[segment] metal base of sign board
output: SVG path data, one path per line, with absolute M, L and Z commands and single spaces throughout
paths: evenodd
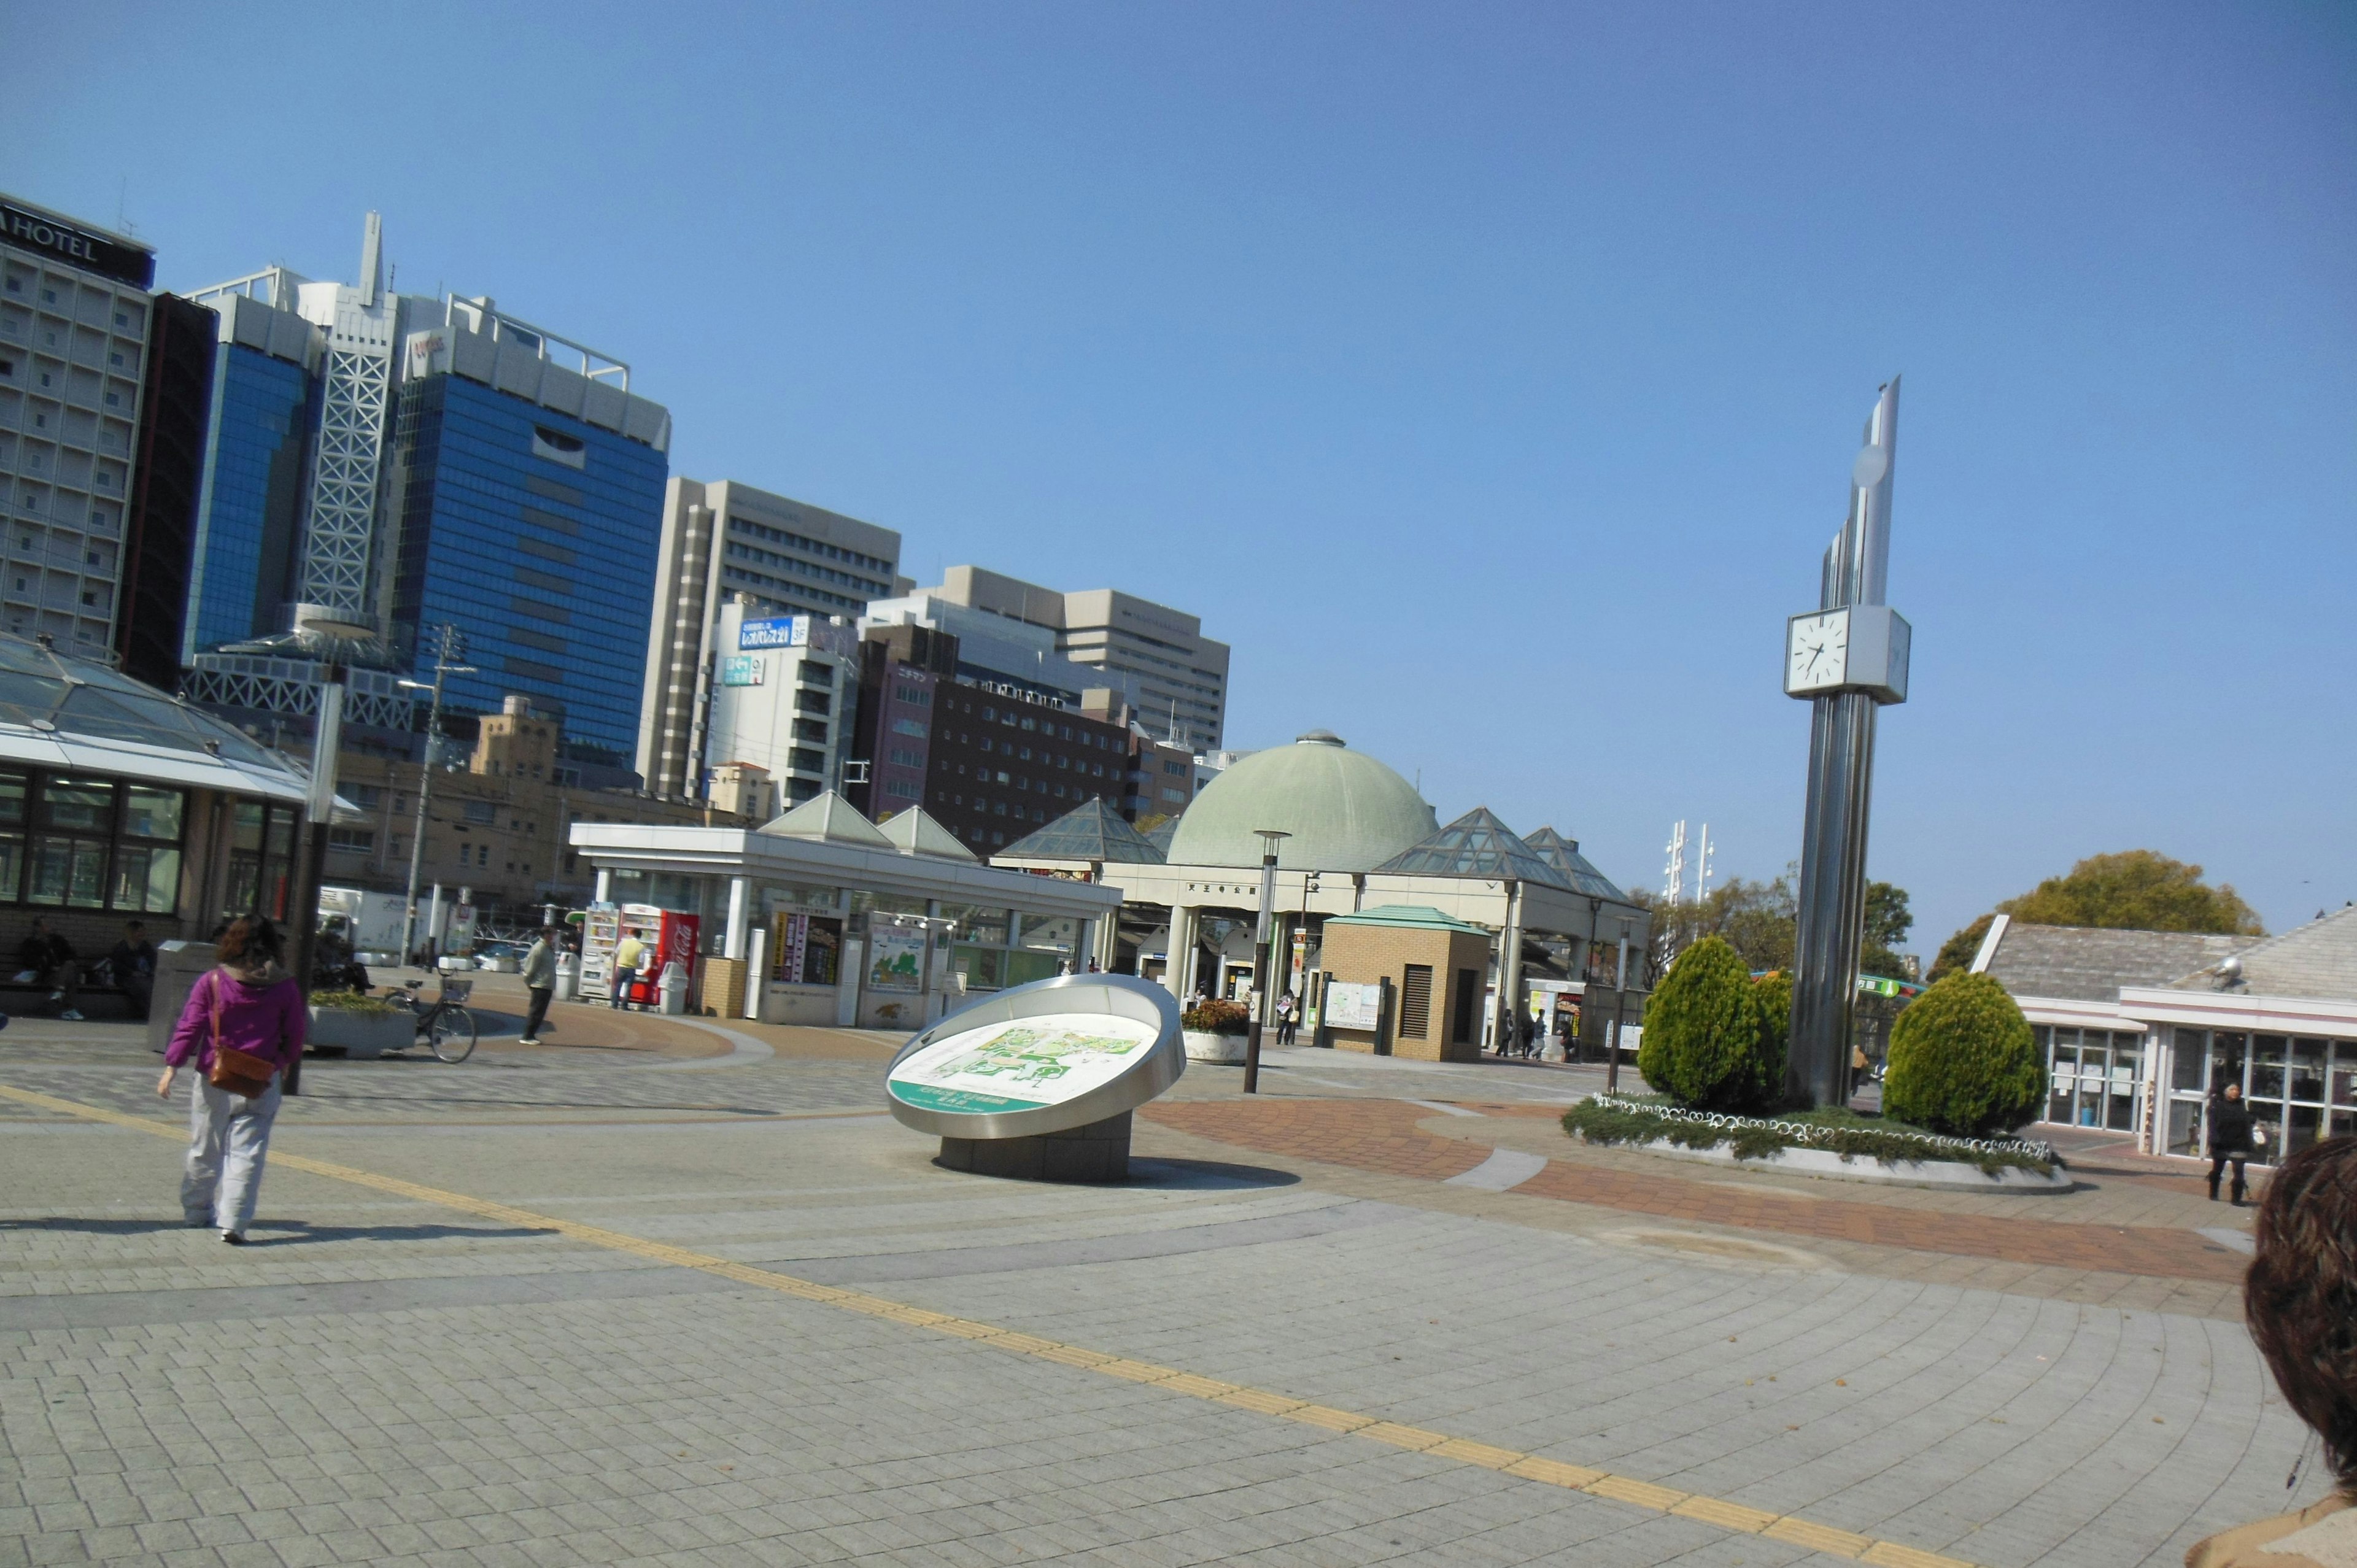
M 1053 1182 L 1080 1183 L 1116 1183 L 1127 1179 L 1133 1115 L 1125 1112 L 1096 1122 L 1050 1133 L 1002 1138 L 942 1137 L 938 1163 L 945 1168 L 981 1175 Z

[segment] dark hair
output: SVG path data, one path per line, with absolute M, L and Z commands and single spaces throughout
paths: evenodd
M 221 963 L 236 968 L 253 968 L 263 961 L 283 961 L 283 948 L 279 933 L 267 918 L 258 916 L 245 916 L 233 920 L 220 938 L 216 957 Z
M 2357 1492 L 2357 1137 L 2342 1136 L 2312 1145 L 2287 1158 L 2267 1184 L 2255 1221 L 2255 1256 L 2247 1273 L 2244 1302 L 2248 1329 L 2291 1408 L 2319 1434 L 2342 1490 Z

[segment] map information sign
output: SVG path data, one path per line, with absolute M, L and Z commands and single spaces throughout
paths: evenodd
M 1145 1024 L 1092 1014 L 1046 1014 L 949 1036 L 894 1067 L 888 1081 L 891 1094 L 908 1103 L 933 1110 L 999 1112 L 1040 1108 L 1106 1084 L 1153 1043 L 1154 1031 Z
M 1057 1133 L 1118 1116 L 1150 1100 L 1178 1079 L 1186 1065 L 1177 1005 L 1167 991 L 1133 977 L 1092 974 L 1054 977 L 993 995 L 942 1020 L 910 1041 L 887 1070 L 887 1096 L 895 1118 L 920 1131 L 970 1140 Z

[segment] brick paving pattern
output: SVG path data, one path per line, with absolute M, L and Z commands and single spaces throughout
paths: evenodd
M 2005 1261 L 2165 1278 L 2233 1282 L 2244 1273 L 2241 1256 L 2189 1230 L 2062 1223 L 2026 1217 L 2001 1219 L 1932 1211 L 1844 1198 L 1799 1197 L 1769 1191 L 1748 1193 L 1663 1172 L 1629 1173 L 1554 1160 L 1514 1192 L 1686 1221 Z M 1392 1175 L 1445 1179 L 1481 1163 L 1481 1150 L 1420 1130 L 1429 1110 L 1399 1102 L 1353 1099 L 1330 1101 L 1206 1101 L 1157 1104 L 1142 1113 L 1157 1122 L 1223 1143 Z

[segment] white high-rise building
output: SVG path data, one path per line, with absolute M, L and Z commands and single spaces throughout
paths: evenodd
M 0 567 L 0 627 L 23 637 L 45 632 L 70 650 L 96 654 L 113 642 L 129 500 L 135 482 L 136 439 L 153 299 L 154 251 L 136 242 L 10 197 L 0 197 L 0 519 L 6 526 L 5 567 Z

